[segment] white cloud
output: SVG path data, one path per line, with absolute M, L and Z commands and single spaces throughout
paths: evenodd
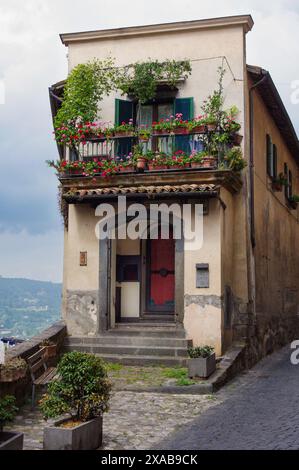
M 8 231 L 0 233 L 0 275 L 7 277 L 23 277 L 38 280 L 45 280 L 55 282 L 61 282 L 62 278 L 62 263 L 63 259 L 62 252 L 62 240 L 63 236 L 62 232 L 54 231 L 49 231 L 48 233 L 40 235 L 31 235 L 24 231 L 17 233 L 12 233 Z
M 132 0 L 128 3 L 121 0 L 27 0 L 0 0 L 0 80 L 5 82 L 5 104 L 0 106 L 0 154 L 6 156 L 1 162 L 1 171 L 6 177 L 1 184 L 1 205 L 18 219 L 20 212 L 12 212 L 12 202 L 19 198 L 30 201 L 29 213 L 22 219 L 23 231 L 18 235 L 12 235 L 10 231 L 15 230 L 15 224 L 11 225 L 5 233 L 0 234 L 2 274 L 56 280 L 60 279 L 62 257 L 62 232 L 46 232 L 52 229 L 57 230 L 59 219 L 55 188 L 57 183 L 54 177 L 48 176 L 50 171 L 44 165 L 45 159 L 54 159 L 58 156 L 51 132 L 51 120 L 47 88 L 51 84 L 66 77 L 67 70 L 66 49 L 60 42 L 59 33 L 66 32 L 186 20 L 251 13 L 255 22 L 254 30 L 247 35 L 247 63 L 259 65 L 269 70 L 280 92 L 293 121 L 299 132 L 299 104 L 291 104 L 292 82 L 299 79 L 298 45 L 299 41 L 299 5 L 292 0 L 273 0 L 267 3 L 256 0 L 212 0 L 208 1 L 182 0 Z M 2 211 L 2 218 L 7 226 L 9 220 Z M 38 225 L 33 223 L 34 217 L 42 219 Z M 42 234 L 35 236 L 28 234 L 38 230 Z M 34 199 L 38 200 L 38 205 L 34 206 Z M 53 214 L 53 223 L 49 213 Z

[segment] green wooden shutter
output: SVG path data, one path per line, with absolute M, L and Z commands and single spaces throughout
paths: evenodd
M 174 110 L 175 114 L 180 113 L 183 115 L 182 118 L 184 120 L 190 120 L 194 118 L 194 102 L 193 97 L 189 98 L 179 98 L 175 99 L 174 104 Z M 186 136 L 175 136 L 175 150 L 182 150 L 187 153 L 187 154 L 191 152 L 190 142 L 190 138 L 187 134 Z
M 293 190 L 292 177 L 292 173 L 290 169 L 288 172 L 288 198 L 291 198 L 293 195 Z
M 287 163 L 284 163 L 284 176 L 287 181 L 287 185 L 284 186 L 284 190 L 285 198 L 288 199 L 289 197 L 289 172 Z
M 272 176 L 273 178 L 277 178 L 277 158 L 278 160 L 277 152 L 277 148 L 275 144 L 273 144 L 273 154 L 272 171 Z
M 267 134 L 266 137 L 266 157 L 267 169 L 267 173 L 271 178 L 273 175 L 273 146 L 271 138 L 269 134 Z
M 115 99 L 115 125 L 119 125 L 123 122 L 127 122 L 133 118 L 133 103 L 130 101 L 118 99 Z M 123 139 L 118 139 L 116 147 L 116 156 L 119 156 L 121 158 L 126 157 L 132 150 L 132 138 L 121 138 Z

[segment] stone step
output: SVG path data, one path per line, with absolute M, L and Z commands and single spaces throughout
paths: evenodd
M 100 336 L 92 337 L 76 337 L 70 336 L 65 339 L 65 344 L 71 346 L 80 345 L 105 346 L 112 344 L 115 345 L 129 346 L 144 347 L 172 347 L 187 348 L 192 345 L 192 341 L 184 338 L 171 337 L 151 336 L 136 336 L 112 335 L 109 334 Z
M 135 356 L 120 354 L 122 355 L 113 354 L 115 355 L 105 354 L 96 354 L 100 357 L 105 361 L 115 363 L 120 363 L 124 365 L 139 366 L 166 366 L 173 367 L 177 366 L 186 367 L 187 363 L 187 359 L 179 357 L 163 356 Z
M 118 336 L 122 335 L 127 336 L 132 336 L 155 337 L 165 337 L 186 338 L 185 330 L 181 327 L 173 326 L 162 327 L 150 325 L 146 326 L 125 325 L 117 326 L 106 333 L 109 335 L 113 335 Z
M 66 344 L 64 347 L 65 351 L 73 351 L 88 352 L 93 354 L 104 355 L 116 355 L 121 356 L 126 355 L 134 357 L 137 356 L 143 356 L 178 357 L 187 357 L 187 348 L 169 347 L 163 347 L 159 346 L 151 347 L 144 347 L 142 346 L 138 347 L 134 346 L 114 345 L 116 344 L 104 345 L 84 344 L 68 345 Z

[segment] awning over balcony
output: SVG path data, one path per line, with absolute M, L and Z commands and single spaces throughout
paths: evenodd
M 203 195 L 205 197 L 217 197 L 219 193 L 219 186 L 212 184 L 185 184 L 181 185 L 172 185 L 156 186 L 150 185 L 146 186 L 110 187 L 105 187 L 89 189 L 71 189 L 63 194 L 63 198 L 69 202 L 76 201 L 92 200 L 93 199 L 115 198 L 119 196 L 142 197 L 153 198 L 172 196 L 176 195 L 181 196 Z

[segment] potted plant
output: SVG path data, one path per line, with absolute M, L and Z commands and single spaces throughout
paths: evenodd
M 13 382 L 25 377 L 27 372 L 27 364 L 25 360 L 19 357 L 15 357 L 17 358 L 10 359 L 0 366 L 0 381 L 3 382 Z
M 290 196 L 288 199 L 288 204 L 291 209 L 295 210 L 297 209 L 297 205 L 299 202 L 299 195 L 295 195 L 297 194 Z
M 0 399 L 0 450 L 23 450 L 23 433 L 9 432 L 3 431 L 4 425 L 9 422 L 13 420 L 18 410 L 19 409 L 15 406 L 16 400 L 14 396 L 7 395 Z
M 204 378 L 208 378 L 216 369 L 216 359 L 213 347 L 209 346 L 199 347 L 189 348 L 188 351 L 189 358 L 188 363 L 188 374 L 190 378 L 197 377 Z
M 118 171 L 122 173 L 134 172 L 135 170 L 135 164 L 132 157 L 132 154 L 130 154 L 123 160 L 118 159 Z
M 121 124 L 121 125 L 115 127 L 114 130 L 114 136 L 117 137 L 132 137 L 134 132 L 133 119 L 132 120 L 131 118 L 127 124 L 124 120 Z
M 136 161 L 136 166 L 138 170 L 144 171 L 145 167 L 146 169 L 147 160 L 146 156 L 143 153 L 143 148 L 142 144 L 138 144 L 133 147 L 133 160 Z
M 236 118 L 239 113 L 239 109 L 235 106 L 232 106 L 229 110 L 225 111 L 222 112 L 222 116 L 221 125 L 222 130 L 226 132 L 230 137 L 230 141 L 235 145 L 240 145 L 242 141 L 243 137 L 242 135 L 238 134 L 238 132 L 241 128 L 241 126 L 239 122 L 237 122 Z
M 41 349 L 45 348 L 45 359 L 49 359 L 55 357 L 57 354 L 57 344 L 47 339 L 47 340 L 42 341 L 42 342 L 39 346 L 40 350 Z
M 217 118 L 211 114 L 209 115 L 208 115 L 204 118 L 204 122 L 206 126 L 208 132 L 213 132 L 216 130 L 217 126 Z
M 238 147 L 232 147 L 226 154 L 224 158 L 225 162 L 226 162 L 228 167 L 232 170 L 238 172 L 245 168 L 246 164 L 246 162 L 243 157 L 242 150 Z
M 190 121 L 189 120 L 188 126 L 190 134 L 191 133 L 205 133 L 206 129 L 203 116 L 199 115 L 194 119 Z
M 193 151 L 190 156 L 189 159 L 191 166 L 191 168 L 202 168 L 203 164 L 203 159 L 205 155 L 207 155 L 205 151 L 199 151 L 201 152 Z
M 44 429 L 44 450 L 94 450 L 100 447 L 102 443 L 102 414 L 108 410 L 108 403 L 110 395 L 111 387 L 105 366 L 101 358 L 91 354 L 76 352 L 72 352 L 64 355 L 58 364 L 57 371 L 59 378 L 49 383 L 48 392 L 41 398 L 40 407 L 45 419 L 54 418 L 68 413 L 69 418 L 62 418 Z
M 189 132 L 189 130 L 188 121 L 182 119 L 183 116 L 182 113 L 177 113 L 173 119 L 171 121 L 171 132 L 175 134 L 188 134 Z
M 213 169 L 217 167 L 217 157 L 213 156 L 215 155 L 210 155 L 206 154 L 208 155 L 203 156 L 202 165 L 203 168 L 208 168 Z
M 169 134 L 172 129 L 172 124 L 171 119 L 172 117 L 173 120 L 173 116 L 171 116 L 171 118 L 163 119 L 159 120 L 158 122 L 154 121 L 152 124 L 152 127 L 153 135 L 162 135 Z
M 288 181 L 284 174 L 283 173 L 279 173 L 278 177 L 272 179 L 272 188 L 274 192 L 278 192 L 282 191 L 283 187 L 288 185 Z
M 163 154 L 155 154 L 152 158 L 148 163 L 148 168 L 150 171 L 157 170 L 155 171 L 168 169 L 168 159 L 167 155 Z
M 187 156 L 183 151 L 179 150 L 178 150 L 168 160 L 167 163 L 169 168 L 172 169 L 180 169 L 186 168 L 190 166 L 190 162 L 188 157 Z
M 151 136 L 151 129 L 143 126 L 142 125 L 138 131 L 138 137 L 140 142 L 148 142 Z

